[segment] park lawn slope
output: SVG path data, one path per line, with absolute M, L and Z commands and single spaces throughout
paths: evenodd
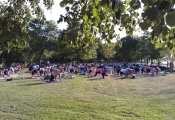
M 7 119 L 29 119 L 36 120 L 40 119 L 45 120 L 98 120 L 138 120 L 166 120 L 175 119 L 175 74 L 169 74 L 168 76 L 150 77 L 143 77 L 136 79 L 120 79 L 116 80 L 106 79 L 90 79 L 83 76 L 77 76 L 74 80 L 69 79 L 63 80 L 63 83 L 55 83 L 41 84 L 41 81 L 38 79 L 20 79 L 20 77 L 8 82 L 0 82 L 0 119 L 6 120 Z

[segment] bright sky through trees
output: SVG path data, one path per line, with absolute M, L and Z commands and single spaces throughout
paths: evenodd
M 54 20 L 56 23 L 59 18 L 62 13 L 63 15 L 67 12 L 66 11 L 63 7 L 62 9 L 59 4 L 61 2 L 59 0 L 55 0 L 54 3 L 54 5 L 53 5 L 51 10 L 46 10 L 45 8 L 45 13 L 47 21 L 48 20 Z M 67 23 L 61 22 L 63 23 L 58 24 L 58 28 L 61 29 L 66 29 L 67 27 Z
M 57 21 L 59 18 L 62 13 L 63 15 L 67 12 L 66 11 L 63 7 L 62 9 L 59 4 L 60 4 L 60 1 L 56 0 L 53 2 L 55 2 L 51 10 L 45 10 L 46 19 L 48 20 L 52 20 Z M 125 30 L 123 31 L 119 31 L 117 27 L 116 30 L 117 34 L 121 34 L 120 35 L 121 38 L 126 36 Z M 67 28 L 67 24 L 65 22 L 61 22 L 63 23 L 58 24 L 58 26 L 60 29 L 64 29 Z

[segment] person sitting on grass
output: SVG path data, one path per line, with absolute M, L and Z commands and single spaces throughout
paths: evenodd
M 53 68 L 52 71 L 51 75 L 53 75 L 55 79 L 56 82 L 58 78 L 59 77 L 61 83 L 61 71 L 57 70 L 59 69 Z
M 55 78 L 52 73 L 50 77 L 50 82 L 55 82 L 57 81 L 53 79 Z

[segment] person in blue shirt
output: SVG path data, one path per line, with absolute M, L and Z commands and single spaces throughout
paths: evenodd
M 73 73 L 74 71 L 74 66 L 70 66 L 69 71 L 70 69 L 70 73 Z

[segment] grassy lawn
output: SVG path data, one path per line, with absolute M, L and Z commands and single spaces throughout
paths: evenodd
M 38 79 L 21 79 L 22 75 L 9 82 L 0 82 L 0 119 L 5 120 L 72 120 L 175 120 L 175 74 L 169 74 L 168 76 L 150 77 L 141 77 L 137 79 L 124 79 L 120 80 L 100 79 L 93 79 L 85 78 L 85 76 L 77 76 L 74 80 L 69 79 L 63 80 L 63 83 L 55 83 L 41 84 L 41 81 Z

